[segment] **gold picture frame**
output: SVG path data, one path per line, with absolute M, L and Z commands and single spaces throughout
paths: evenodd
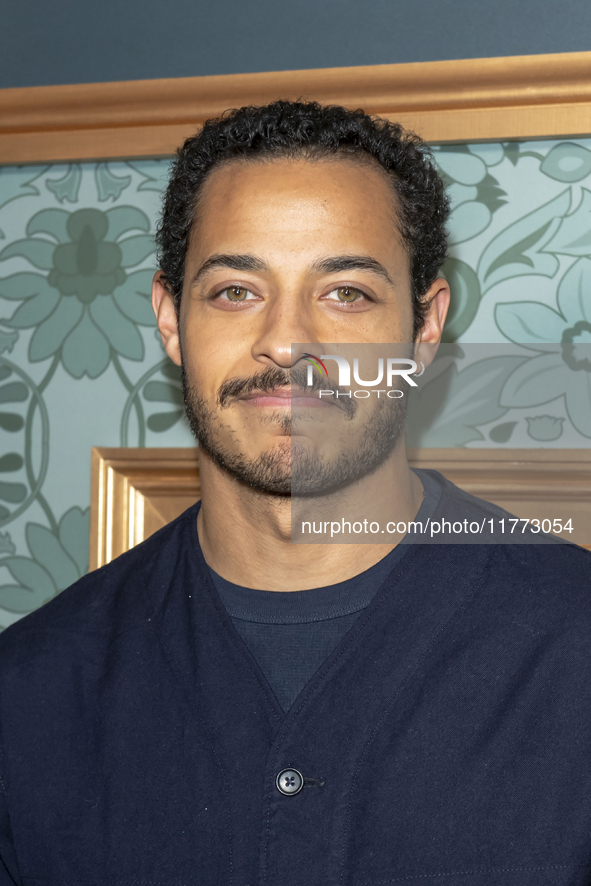
M 90 570 L 98 568 L 142 541 L 181 513 L 200 497 L 198 448 L 92 448 Z M 498 505 L 519 517 L 566 521 L 570 518 L 575 525 L 588 527 L 588 535 L 576 539 L 591 550 L 591 451 L 575 449 L 483 449 L 442 448 L 438 449 L 407 450 L 411 466 L 435 469 L 468 492 Z

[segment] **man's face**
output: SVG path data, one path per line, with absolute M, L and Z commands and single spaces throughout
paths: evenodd
M 412 341 L 413 318 L 408 254 L 397 232 L 393 194 L 384 175 L 370 164 L 346 160 L 284 160 L 261 163 L 235 161 L 214 170 L 203 191 L 187 254 L 179 323 L 180 340 L 165 330 L 166 319 L 159 323 L 170 357 L 183 365 L 188 416 L 204 450 L 241 480 L 266 492 L 289 493 L 294 451 L 303 454 L 307 472 L 326 478 L 327 466 L 342 461 L 343 453 L 357 453 L 361 472 L 371 470 L 387 456 L 401 431 L 400 409 L 394 401 L 365 401 L 353 412 L 332 403 L 321 404 L 317 392 L 302 391 L 306 376 L 302 354 L 321 343 L 387 343 Z M 291 423 L 292 414 L 308 415 L 339 429 L 322 440 L 306 434 L 305 422 Z M 383 440 L 370 457 L 377 428 Z

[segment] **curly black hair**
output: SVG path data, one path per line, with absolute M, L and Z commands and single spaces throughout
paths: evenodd
M 373 158 L 386 172 L 396 197 L 398 226 L 409 255 L 415 335 L 421 330 L 428 305 L 422 298 L 438 274 L 446 255 L 446 224 L 449 214 L 449 202 L 427 145 L 414 133 L 406 131 L 399 125 L 377 117 L 371 117 L 361 110 L 352 111 L 339 106 L 323 106 L 315 102 L 280 100 L 262 107 L 245 107 L 227 112 L 219 118 L 207 121 L 200 132 L 187 140 L 178 151 L 164 199 L 162 213 L 156 236 L 159 263 L 166 284 L 179 308 L 183 282 L 185 258 L 201 190 L 208 176 L 217 166 L 234 159 L 270 160 L 283 157 L 328 158 L 334 156 Z

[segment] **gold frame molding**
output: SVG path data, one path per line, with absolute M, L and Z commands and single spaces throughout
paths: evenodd
M 200 494 L 197 448 L 92 448 L 90 570 L 98 568 L 142 541 L 197 500 Z M 591 451 L 571 449 L 459 449 L 408 450 L 410 466 L 436 469 L 466 491 L 502 506 L 518 516 L 542 519 L 560 518 L 564 521 L 571 517 L 574 525 L 584 519 L 590 534 L 583 545 L 591 550 Z
M 197 448 L 111 448 L 93 447 L 91 451 L 91 504 L 90 527 L 90 571 L 100 567 L 141 542 L 167 523 L 200 498 L 200 489 Z
M 232 75 L 9 89 L 0 90 L 0 163 L 25 163 L 170 155 L 204 120 L 232 107 L 267 102 L 277 98 L 308 98 L 355 107 L 396 120 L 431 142 L 444 142 L 575 136 L 591 134 L 591 52 L 570 53 Z

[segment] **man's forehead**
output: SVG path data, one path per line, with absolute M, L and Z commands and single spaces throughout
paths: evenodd
M 328 155 L 261 156 L 235 157 L 223 161 L 210 172 L 202 188 L 203 195 L 213 188 L 219 189 L 225 187 L 232 190 L 245 183 L 256 182 L 259 187 L 265 179 L 272 180 L 277 187 L 277 182 L 283 181 L 288 188 L 292 179 L 298 179 L 298 186 L 307 178 L 316 183 L 320 181 L 342 181 L 344 175 L 349 182 L 355 179 L 367 181 L 368 177 L 374 179 L 380 188 L 385 191 L 385 198 L 395 196 L 390 177 L 385 170 L 376 160 L 366 153 L 343 153 Z
M 299 252 L 304 246 L 317 256 L 313 260 L 347 254 L 375 256 L 375 251 L 391 250 L 393 245 L 401 246 L 392 187 L 377 165 L 345 159 L 280 159 L 266 162 L 232 161 L 214 170 L 204 187 L 198 203 L 189 252 L 193 254 L 199 267 L 212 255 L 245 253 L 259 255 L 261 248 L 292 248 Z

